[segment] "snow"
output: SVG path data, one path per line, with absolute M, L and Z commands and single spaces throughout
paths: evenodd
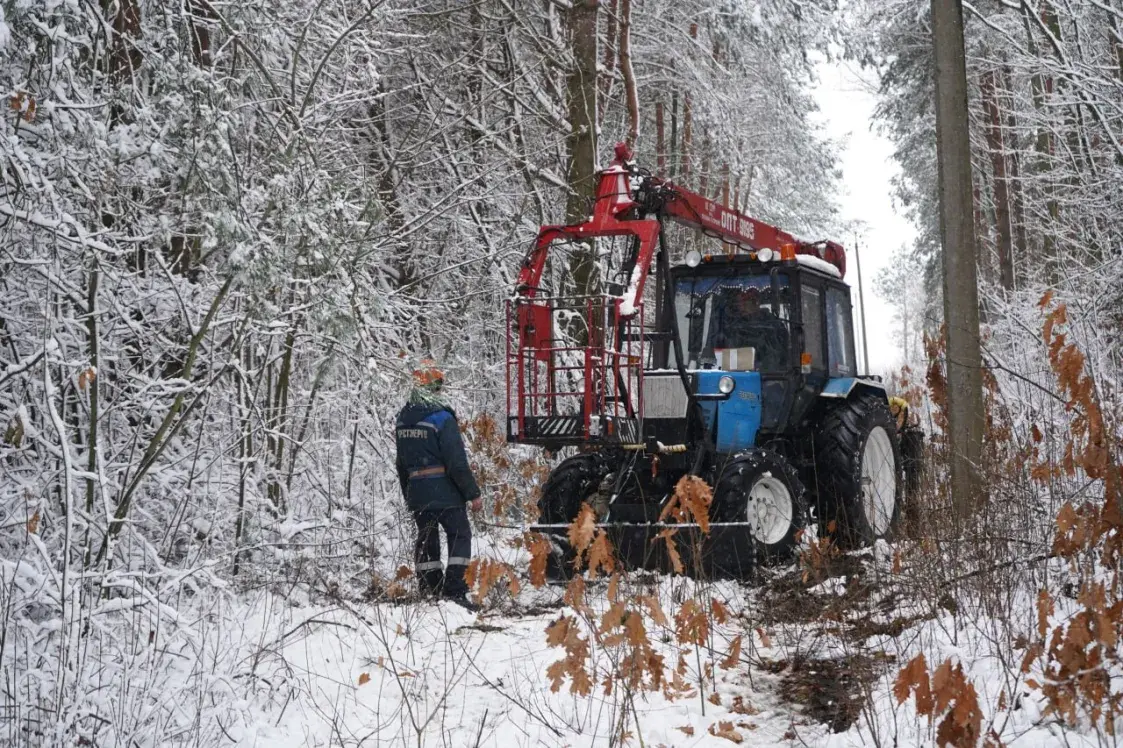
M 636 314 L 636 297 L 640 280 L 643 274 L 643 268 L 638 262 L 633 270 L 627 291 L 621 297 L 620 310 L 619 312 L 622 317 L 628 317 Z
M 234 737 L 242 744 L 288 746 L 323 745 L 335 740 L 394 745 L 410 744 L 508 746 L 605 746 L 620 715 L 621 694 L 605 696 L 598 685 L 588 698 L 575 698 L 565 685 L 554 694 L 544 673 L 561 651 L 546 645 L 545 629 L 559 614 L 573 611 L 553 609 L 560 591 L 546 590 L 531 596 L 549 611 L 515 617 L 508 614 L 474 615 L 450 603 L 402 606 L 387 604 L 349 609 L 313 607 L 285 611 L 285 623 L 258 619 L 249 626 L 264 640 L 260 677 L 274 679 L 284 673 L 299 696 L 278 709 L 266 710 Z M 708 728 L 723 720 L 746 726 L 736 728 L 755 745 L 790 745 L 789 731 L 815 746 L 827 737 L 826 728 L 795 715 L 778 703 L 768 675 L 716 668 L 719 704 L 711 703 L 711 690 L 672 700 L 657 692 L 634 699 L 638 717 L 629 716 L 627 728 L 647 745 L 723 746 L 730 742 L 707 734 Z M 715 637 L 722 649 L 732 637 L 732 627 Z M 740 697 L 743 712 L 734 711 L 734 697 Z M 696 680 L 696 661 L 691 657 L 691 678 Z M 277 601 L 261 607 L 276 611 Z M 689 739 L 682 727 L 694 731 Z M 662 588 L 669 598 L 669 583 Z
M 837 278 L 841 278 L 842 276 L 839 270 L 832 264 L 820 258 L 810 255 L 799 254 L 795 257 L 800 265 L 819 271 Z
M 723 746 L 730 743 L 707 732 L 720 722 L 731 722 L 749 745 L 842 748 L 872 745 L 925 746 L 934 744 L 935 726 L 917 713 L 911 698 L 899 704 L 891 691 L 899 666 L 924 651 L 931 668 L 949 656 L 962 665 L 979 692 L 985 731 L 992 728 L 1008 744 L 1048 747 L 1093 745 L 1092 739 L 1076 731 L 1058 732 L 1041 717 L 1043 705 L 1006 658 L 994 648 L 1006 623 L 986 618 L 939 616 L 896 638 L 880 634 L 860 643 L 840 638 L 829 620 L 760 625 L 762 602 L 753 590 L 726 583 L 705 584 L 663 576 L 652 589 L 670 618 L 683 599 L 722 600 L 732 614 L 727 624 L 715 625 L 711 647 L 683 647 L 645 615 L 650 640 L 671 669 L 681 651 L 689 652 L 686 679 L 694 691 L 674 699 L 653 691 L 626 698 L 621 687 L 604 694 L 597 677 L 588 697 L 572 696 L 566 683 L 554 693 L 545 672 L 564 653 L 547 645 L 545 629 L 560 616 L 575 612 L 562 604 L 560 588 L 524 589 L 514 601 L 493 595 L 494 606 L 476 615 L 448 602 L 366 603 L 345 600 L 310 602 L 308 595 L 265 593 L 240 597 L 222 616 L 228 626 L 210 646 L 225 654 L 207 680 L 211 698 L 222 694 L 223 709 L 208 708 L 201 716 L 206 721 L 222 713 L 223 729 L 235 745 L 289 747 L 331 744 L 493 746 L 604 746 L 617 729 L 624 704 L 636 711 L 625 718 L 634 745 Z M 816 663 L 843 662 L 857 652 L 883 653 L 890 661 L 869 683 L 869 700 L 854 722 L 838 733 L 808 714 L 811 705 L 784 696 L 783 680 L 804 675 L 815 679 Z M 841 576 L 808 588 L 805 594 L 834 600 L 847 593 Z M 604 581 L 591 585 L 589 599 L 594 622 L 607 607 Z M 717 666 L 738 634 L 744 638 L 740 663 L 728 670 Z M 593 657 L 601 677 L 614 659 L 610 648 L 593 645 Z M 103 603 L 97 613 L 125 612 L 135 607 L 122 600 Z M 1002 712 L 995 710 L 1000 689 L 1020 708 Z M 783 664 L 813 657 L 803 674 Z M 698 693 L 699 667 L 714 674 Z M 197 718 L 189 707 L 182 715 L 189 720 Z

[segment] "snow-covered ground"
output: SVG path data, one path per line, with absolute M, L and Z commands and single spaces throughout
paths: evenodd
M 1007 745 L 1037 746 L 1092 745 L 1092 739 L 1050 725 L 1011 657 L 1006 622 L 950 613 L 937 600 L 907 598 L 898 578 L 869 557 L 845 560 L 837 575 L 804 583 L 797 571 L 783 572 L 755 590 L 729 583 L 703 585 L 681 578 L 647 576 L 627 583 L 629 595 L 656 595 L 668 619 L 665 626 L 644 614 L 647 636 L 664 659 L 668 678 L 682 653 L 689 692 L 603 690 L 603 676 L 619 658 L 619 650 L 593 644 L 589 670 L 595 670 L 591 695 L 571 695 L 568 680 L 555 693 L 546 670 L 565 653 L 547 643 L 546 629 L 561 615 L 572 615 L 560 588 L 524 588 L 513 600 L 501 590 L 490 594 L 491 607 L 476 615 L 448 602 L 373 603 L 353 601 L 312 602 L 298 594 L 265 593 L 248 604 L 240 635 L 245 649 L 228 677 L 243 684 L 254 683 L 255 698 L 240 702 L 242 718 L 222 727 L 228 739 L 243 746 L 605 746 L 721 746 L 739 742 L 755 746 L 917 746 L 935 744 L 936 724 L 917 714 L 911 698 L 899 704 L 892 691 L 898 671 L 916 653 L 925 652 L 932 669 L 947 656 L 960 663 L 978 691 L 984 736 L 991 730 Z M 677 642 L 674 615 L 691 598 L 708 609 L 714 599 L 730 613 L 722 624 L 716 621 L 704 647 Z M 598 622 L 609 604 L 604 580 L 589 586 L 587 620 Z M 744 642 L 733 666 L 722 665 L 738 635 Z

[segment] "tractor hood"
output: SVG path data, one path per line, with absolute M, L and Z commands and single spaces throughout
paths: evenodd
M 754 446 L 761 422 L 761 375 L 757 372 L 709 370 L 694 371 L 696 394 L 715 395 L 722 393 L 718 383 L 725 377 L 731 378 L 735 384 L 727 399 L 702 401 L 705 425 L 713 437 L 716 450 L 720 453 L 734 453 Z M 717 426 L 715 434 L 714 427 L 715 418 Z

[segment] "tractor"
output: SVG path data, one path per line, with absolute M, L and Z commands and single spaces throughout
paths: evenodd
M 684 566 L 712 578 L 751 579 L 756 566 L 788 560 L 810 526 L 850 548 L 891 536 L 900 514 L 905 477 L 897 426 L 881 378 L 858 373 L 844 248 L 833 242 L 807 242 L 637 167 L 627 146 L 620 143 L 610 166 L 599 173 L 593 213 L 584 223 L 543 226 L 523 263 L 507 312 L 507 441 L 572 453 L 555 467 L 542 487 L 538 520 L 530 529 L 547 537 L 553 550 L 547 572 L 557 580 L 574 573 L 567 529 L 587 504 L 612 541 L 619 558 L 628 566 L 661 569 Z M 697 476 L 711 489 L 707 522 L 669 516 L 666 508 L 683 476 Z M 687 247 L 672 266 L 669 229 L 684 233 Z

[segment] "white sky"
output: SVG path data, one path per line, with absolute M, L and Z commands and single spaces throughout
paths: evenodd
M 854 289 L 852 296 L 860 335 L 857 263 L 853 249 L 856 241 L 860 246 L 861 274 L 864 288 L 871 374 L 886 374 L 900 364 L 901 357 L 892 339 L 894 308 L 873 291 L 873 281 L 879 270 L 887 265 L 894 250 L 904 244 L 912 244 L 916 234 L 914 227 L 895 207 L 890 179 L 900 171 L 892 156 L 892 144 L 874 129 L 873 114 L 876 104 L 872 75 L 846 63 L 822 63 L 818 65 L 819 82 L 813 92 L 820 109 L 816 117 L 823 125 L 827 136 L 841 143 L 843 148 L 840 159 L 842 174 L 840 205 L 843 220 L 856 223 L 856 235 L 837 237 L 847 250 L 847 280 Z M 861 361 L 862 347 L 858 339 L 858 356 Z

